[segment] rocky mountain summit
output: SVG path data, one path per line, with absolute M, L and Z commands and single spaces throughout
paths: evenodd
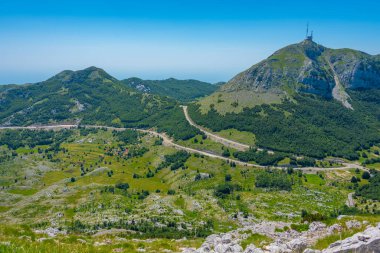
M 350 49 L 330 49 L 316 43 L 311 40 L 307 39 L 299 43 L 287 46 L 277 51 L 268 58 L 262 61 L 237 75 L 221 88 L 221 92 L 252 91 L 259 93 L 271 93 L 291 96 L 294 92 L 299 93 L 307 93 L 319 95 L 326 98 L 333 98 L 343 103 L 345 107 L 352 108 L 349 102 L 350 99 L 345 90 L 347 89 L 374 88 L 380 88 L 380 61 L 378 56 L 374 56 L 358 51 Z

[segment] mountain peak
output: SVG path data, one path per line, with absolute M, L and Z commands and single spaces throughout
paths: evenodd
M 369 88 L 380 88 L 380 60 L 378 56 L 373 56 L 354 50 L 330 49 L 323 46 L 309 39 L 306 39 L 298 43 L 287 46 L 277 51 L 266 59 L 256 64 L 232 78 L 228 83 L 221 87 L 221 92 L 249 91 L 258 94 L 276 94 L 282 96 L 288 96 L 295 93 L 305 93 L 318 95 L 327 98 L 334 98 L 343 103 L 343 105 L 347 104 L 349 97 L 345 92 L 346 89 Z M 338 89 L 343 96 L 335 96 Z
M 117 80 L 102 69 L 94 66 L 92 66 L 81 70 L 75 71 L 69 70 L 65 70 L 61 72 L 49 79 L 50 81 L 52 80 L 59 81 L 63 83 L 72 83 L 93 82 L 103 82 L 108 80 L 113 81 L 117 81 Z

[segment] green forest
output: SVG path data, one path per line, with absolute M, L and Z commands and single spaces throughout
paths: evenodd
M 355 110 L 346 109 L 336 101 L 310 95 L 295 95 L 295 101 L 285 100 L 281 104 L 271 105 L 265 104 L 256 106 L 250 109 L 246 108 L 240 113 L 229 113 L 221 115 L 211 107 L 207 114 L 201 113 L 197 104 L 191 104 L 188 108 L 190 116 L 196 123 L 216 131 L 232 128 L 242 131 L 253 132 L 257 137 L 257 146 L 277 151 L 309 156 L 316 158 L 322 158 L 328 156 L 342 157 L 353 160 L 358 158 L 357 150 L 366 149 L 380 141 L 379 131 L 380 127 L 380 91 L 375 89 L 350 92 Z M 238 157 L 248 160 L 247 155 L 239 153 Z

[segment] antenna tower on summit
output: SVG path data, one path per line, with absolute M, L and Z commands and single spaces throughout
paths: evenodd
M 307 23 L 306 36 L 306 40 L 313 41 L 313 32 L 312 30 L 309 36 L 309 23 Z

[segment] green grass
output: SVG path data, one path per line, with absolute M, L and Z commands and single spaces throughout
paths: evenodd
M 235 129 L 228 129 L 217 132 L 216 133 L 216 134 L 222 137 L 232 140 L 242 143 L 252 146 L 254 146 L 256 138 L 254 134 L 250 132 L 243 131 L 239 131 Z
M 220 92 L 218 91 L 202 99 L 198 102 L 200 105 L 200 109 L 202 113 L 207 113 L 213 105 L 216 110 L 222 115 L 233 112 L 233 113 L 237 113 L 241 112 L 245 108 L 252 108 L 257 105 L 266 104 L 276 103 L 280 103 L 284 95 L 269 92 L 265 93 L 259 93 L 252 91 L 246 91 L 224 92 Z M 237 102 L 237 105 L 232 105 Z
M 227 149 L 223 144 L 216 142 L 213 141 L 208 138 L 203 140 L 201 135 L 198 135 L 186 141 L 178 141 L 178 144 L 195 149 L 196 149 L 221 155 L 222 154 L 224 149 Z M 231 156 L 236 150 L 232 148 L 228 148 L 228 151 L 229 149 Z
M 314 185 L 323 185 L 325 184 L 325 180 L 322 179 L 319 175 L 315 174 L 306 174 L 307 182 Z
M 61 144 L 68 151 L 52 154 L 52 160 L 42 159 L 43 154 L 24 155 L 0 165 L 0 180 L 6 179 L 13 186 L 5 191 L 15 194 L 10 198 L 2 198 L 2 207 L 0 207 L 0 219 L 6 219 L 6 229 L 0 231 L 0 241 L 10 241 L 10 246 L 3 245 L 0 251 L 9 252 L 47 252 L 49 247 L 60 249 L 61 245 L 67 246 L 59 252 L 109 252 L 116 248 L 124 248 L 126 252 L 136 252 L 138 248 L 143 247 L 149 252 L 161 252 L 165 250 L 180 251 L 179 247 L 189 246 L 199 247 L 203 239 L 201 238 L 183 240 L 159 239 L 149 243 L 142 241 L 133 241 L 134 235 L 128 235 L 125 242 L 113 241 L 112 245 L 94 247 L 95 241 L 102 242 L 105 238 L 96 239 L 79 232 L 44 242 L 36 242 L 34 238 L 30 243 L 30 251 L 25 251 L 27 243 L 17 238 L 24 235 L 38 238 L 44 235 L 35 235 L 30 229 L 9 229 L 16 223 L 29 225 L 35 228 L 45 228 L 50 225 L 44 222 L 54 218 L 60 227 L 67 228 L 74 220 L 78 220 L 90 226 L 104 221 L 113 220 L 124 222 L 131 219 L 157 219 L 161 222 L 175 221 L 196 227 L 201 221 L 213 220 L 214 228 L 213 233 L 230 231 L 239 227 L 237 222 L 228 218 L 240 211 L 258 219 L 285 221 L 297 224 L 301 221 L 300 213 L 302 209 L 319 212 L 327 215 L 344 204 L 348 193 L 352 191 L 347 188 L 354 171 L 323 172 L 324 179 L 314 174 L 305 175 L 307 181 L 294 174 L 290 176 L 294 183 L 292 192 L 260 190 L 254 186 L 256 176 L 260 170 L 242 166 L 232 167 L 222 160 L 192 155 L 185 163 L 186 168 L 173 171 L 168 168 L 155 170 L 164 159 L 164 155 L 176 153 L 176 149 L 160 145 L 154 145 L 156 138 L 145 135 L 136 146 L 146 147 L 150 150 L 140 157 L 125 159 L 114 153 L 108 153 L 103 150 L 112 150 L 120 144 L 107 132 L 85 136 L 76 136 L 73 140 Z M 240 185 L 243 190 L 235 192 L 225 199 L 215 197 L 214 188 L 224 183 L 226 174 L 231 174 L 232 179 L 231 183 Z M 267 239 L 259 235 L 250 235 L 243 245 L 256 244 Z M 115 188 L 116 183 L 128 183 L 130 187 L 126 192 Z M 193 180 L 198 173 L 206 173 L 211 176 L 198 181 Z M 149 190 L 149 196 L 143 199 L 137 198 L 142 190 Z M 209 141 L 210 146 L 221 150 L 220 144 Z M 154 172 L 154 177 L 146 178 L 148 168 Z M 81 176 L 81 165 L 90 171 Z M 334 187 L 330 184 L 337 180 L 345 182 Z M 78 243 L 77 238 L 84 238 L 89 244 Z M 186 145 L 199 145 L 192 138 Z M 169 189 L 175 190 L 175 195 L 167 195 Z M 142 178 L 133 178 L 133 174 L 139 174 Z M 63 217 L 57 219 L 57 213 L 62 213 Z M 70 177 L 75 177 L 75 182 L 70 182 Z M 114 188 L 113 192 L 107 191 L 110 187 Z M 111 235 L 109 239 L 114 240 Z
M 12 189 L 7 192 L 14 194 L 18 194 L 26 196 L 29 196 L 34 194 L 39 191 L 36 189 L 21 189 L 17 188 L 19 189 Z
M 244 239 L 241 243 L 241 247 L 242 245 L 243 249 L 246 249 L 248 245 L 253 244 L 257 247 L 261 247 L 262 245 L 266 245 L 272 242 L 273 240 L 270 238 L 264 235 L 255 233 L 249 235 L 248 238 Z
M 317 241 L 313 248 L 321 250 L 327 248 L 330 244 L 339 240 L 342 240 L 349 237 L 362 230 L 363 229 L 356 229 L 354 230 L 345 230 L 340 233 L 337 233 L 330 235 L 327 236 L 318 240 Z
M 12 207 L 9 206 L 0 206 L 0 213 L 3 212 L 9 211 L 8 210 Z
M 65 238 L 51 239 L 44 240 L 40 242 L 38 241 L 28 241 L 28 239 L 12 239 L 6 243 L 0 244 L 0 252 L 9 253 L 68 253 L 75 252 L 82 253 L 93 252 L 97 253 L 120 252 L 136 253 L 142 251 L 138 250 L 142 248 L 149 253 L 156 253 L 166 252 L 169 250 L 176 252 L 180 251 L 180 247 L 199 247 L 201 243 L 200 239 L 194 240 L 187 240 L 178 242 L 166 239 L 161 239 L 150 242 L 144 242 L 134 241 L 130 239 L 126 239 L 125 241 L 119 241 L 112 237 L 108 238 L 97 238 L 95 239 L 88 237 L 71 236 L 69 240 Z M 94 242 L 102 243 L 106 245 L 96 246 Z M 10 239 L 8 238 L 0 238 L 1 239 Z M 79 239 L 85 242 L 78 241 Z
M 181 196 L 177 198 L 176 198 L 174 202 L 174 204 L 182 209 L 186 208 L 185 207 L 185 199 Z
M 279 166 L 284 165 L 289 165 L 290 161 L 291 161 L 290 158 L 287 157 L 282 160 L 278 162 L 278 164 Z

